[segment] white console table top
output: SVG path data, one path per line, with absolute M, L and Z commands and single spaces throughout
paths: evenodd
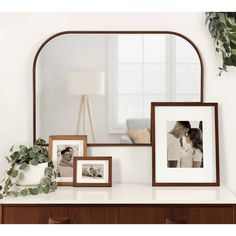
M 0 201 L 0 204 L 236 204 L 236 196 L 230 190 L 223 186 L 219 187 L 153 187 L 147 184 L 125 184 L 113 183 L 113 187 L 59 187 L 54 193 L 46 194 L 40 194 L 35 196 L 17 197 L 6 197 Z

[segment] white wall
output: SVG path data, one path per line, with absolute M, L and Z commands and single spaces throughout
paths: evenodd
M 205 101 L 215 101 L 219 103 L 220 141 L 220 152 L 221 176 L 222 184 L 226 184 L 232 189 L 236 191 L 236 183 L 235 185 L 236 173 L 235 143 L 236 137 L 236 111 L 234 108 L 236 82 L 236 69 L 229 70 L 229 73 L 224 73 L 221 78 L 217 77 L 220 60 L 220 56 L 216 54 L 214 45 L 206 26 L 204 25 L 205 17 L 205 13 L 113 13 L 105 13 L 94 14 L 82 13 L 78 14 L 74 13 L 60 13 L 46 14 L 38 13 L 16 14 L 0 13 L 0 63 L 1 79 L 0 105 L 1 109 L 0 122 L 0 174 L 2 174 L 6 166 L 4 157 L 12 144 L 19 144 L 21 143 L 30 144 L 32 140 L 32 64 L 35 53 L 44 40 L 53 34 L 60 31 L 71 30 L 169 30 L 178 32 L 183 34 L 190 38 L 198 47 L 203 57 L 205 70 L 204 93 Z

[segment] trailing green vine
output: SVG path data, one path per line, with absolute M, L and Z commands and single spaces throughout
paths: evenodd
M 53 162 L 49 159 L 47 147 L 43 145 L 46 144 L 46 141 L 42 139 L 38 139 L 35 145 L 28 147 L 21 144 L 18 149 L 14 151 L 14 145 L 10 150 L 10 155 L 6 157 L 10 167 L 6 172 L 0 186 L 0 199 L 6 196 L 12 196 L 16 197 L 20 196 L 35 195 L 42 193 L 47 193 L 55 191 L 57 187 L 56 180 L 56 173 L 54 170 Z M 48 163 L 48 166 L 45 170 L 45 175 L 42 181 L 38 186 L 34 187 L 28 187 L 20 190 L 16 190 L 16 179 L 21 171 L 22 171 L 28 167 L 28 165 L 33 165 L 35 166 L 42 163 Z
M 219 71 L 219 75 L 220 77 L 223 71 L 227 72 L 228 65 L 229 66 L 236 66 L 236 23 L 235 21 L 236 17 L 236 13 L 234 12 L 207 12 L 206 15 L 206 25 L 208 25 L 208 28 L 211 35 L 214 40 L 216 47 L 216 51 L 220 53 L 221 53 L 222 59 L 222 66 L 219 67 L 220 73 Z

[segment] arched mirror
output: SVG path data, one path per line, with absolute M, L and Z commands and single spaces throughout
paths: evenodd
M 172 32 L 72 32 L 60 32 L 46 40 L 39 49 L 35 57 L 33 69 L 34 101 L 34 139 L 41 137 L 47 140 L 49 135 L 82 134 L 87 134 L 89 143 L 124 144 L 150 144 L 150 105 L 151 101 L 201 102 L 203 98 L 203 65 L 198 49 L 189 39 L 182 35 Z

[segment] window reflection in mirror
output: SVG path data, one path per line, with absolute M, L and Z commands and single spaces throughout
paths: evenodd
M 88 134 L 88 142 L 93 143 L 150 143 L 150 105 L 152 101 L 159 102 L 163 101 L 194 102 L 201 101 L 201 66 L 199 57 L 197 52 L 191 44 L 183 38 L 173 34 L 141 34 L 63 34 L 49 41 L 43 48 L 39 55 L 36 66 L 36 137 L 42 137 L 46 139 L 49 135 L 64 134 Z M 70 83 L 68 78 L 72 73 L 74 80 Z M 104 82 L 98 75 L 102 74 Z M 105 86 L 101 94 L 101 86 Z M 68 89 L 70 85 L 73 89 Z M 84 78 L 88 80 L 83 82 Z

